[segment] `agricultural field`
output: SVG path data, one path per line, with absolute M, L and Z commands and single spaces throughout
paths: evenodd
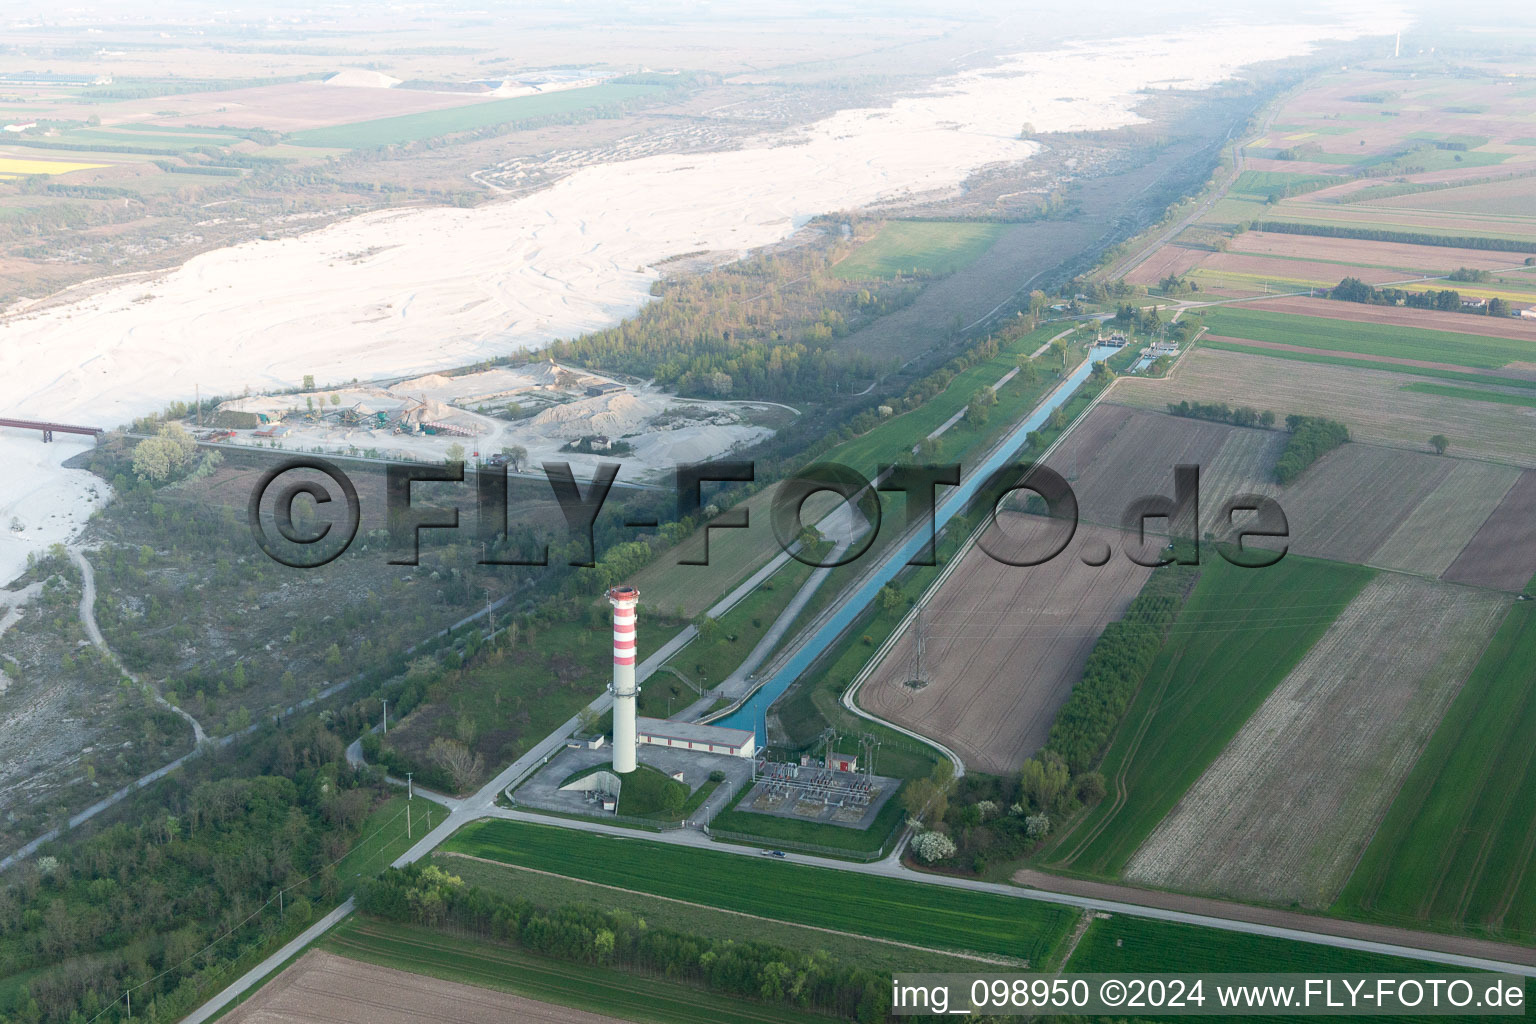
M 1361 205 L 1372 208 L 1442 213 L 1498 214 L 1536 223 L 1532 210 L 1536 208 L 1536 177 L 1529 176 L 1528 174 L 1506 180 L 1431 191 L 1388 198 L 1365 200 Z
M 1378 285 L 1401 281 L 1405 275 L 1393 269 L 1344 267 L 1328 262 L 1292 260 L 1242 253 L 1225 252 L 1208 254 L 1189 276 L 1206 293 L 1244 297 L 1274 292 L 1335 286 L 1344 275 L 1354 276 L 1370 284 Z
M 1203 470 L 1214 462 L 1234 429 L 1228 425 L 1137 410 L 1118 405 L 1101 405 L 1081 424 L 1065 436 L 1052 455 L 1048 464 L 1067 479 L 1077 496 L 1081 520 L 1119 528 L 1129 505 L 1147 495 L 1174 495 L 1174 468 L 1181 464 L 1194 464 Z M 1201 502 L 1216 508 L 1227 496 L 1202 487 Z M 1123 382 L 1116 384 L 1112 395 L 1118 398 Z
M 1527 408 L 1536 408 L 1536 393 L 1528 392 L 1521 393 L 1499 390 L 1470 388 L 1428 383 L 1416 383 L 1403 386 L 1403 391 L 1418 394 L 1428 394 L 1469 401 L 1479 401 L 1520 406 Z
M 1536 840 L 1536 765 L 1530 738 L 1536 728 L 1536 689 L 1531 686 L 1530 666 L 1536 662 L 1536 604 L 1515 604 L 1406 780 L 1334 908 L 1337 913 L 1415 927 L 1463 931 L 1524 942 L 1536 940 L 1536 878 L 1530 869 Z
M 1521 471 L 1509 466 L 1457 459 L 1438 485 L 1403 518 L 1398 526 L 1369 556 L 1370 563 L 1382 567 L 1437 576 L 1446 572 L 1500 505 L 1510 490 L 1522 476 Z M 1476 572 L 1474 578 L 1462 582 L 1475 582 L 1484 575 Z M 1511 547 L 1505 554 L 1510 555 L 1520 549 Z
M 323 939 L 320 948 L 347 963 L 360 961 L 388 971 L 377 979 L 381 987 L 370 999 L 365 990 L 358 997 L 366 1000 L 362 1017 L 337 1016 L 343 1022 L 398 1024 L 420 1020 L 468 1021 L 472 1024 L 531 1020 L 556 1024 L 595 1024 L 600 1021 L 621 1020 L 674 1024 L 811 1024 L 828 1019 L 822 1015 L 734 998 L 677 983 L 604 966 L 545 958 L 513 947 L 446 935 L 433 929 L 353 918 Z M 326 1007 L 339 1014 L 353 1011 L 348 1002 Z M 272 1017 L 256 1016 L 241 1021 L 277 1024 Z M 394 1007 L 403 1007 L 409 1012 L 393 1016 Z M 348 992 L 347 977 L 342 976 L 342 993 Z M 313 1009 L 298 1019 L 313 1020 Z M 419 1006 L 423 1016 L 411 1015 Z M 355 977 L 359 968 L 347 969 Z
M 1204 312 L 1210 334 L 1233 340 L 1250 340 L 1317 351 L 1424 361 L 1442 365 L 1494 370 L 1516 363 L 1536 362 L 1536 327 L 1508 318 L 1476 317 L 1464 314 L 1442 313 L 1439 317 L 1419 315 L 1426 311 L 1318 299 L 1286 298 L 1243 307 L 1215 307 Z
M 467 885 L 506 897 L 552 907 L 583 905 L 636 914 L 650 925 L 711 939 L 738 940 L 748 930 L 755 941 L 796 949 L 824 951 L 840 962 L 879 971 L 925 971 L 954 972 L 978 969 L 978 964 L 996 959 L 924 949 L 914 945 L 785 922 L 762 916 L 718 909 L 691 900 L 667 898 L 497 862 L 492 862 L 449 853 L 434 855 L 433 862 L 448 873 L 462 878 Z
M 1169 244 L 1163 246 L 1129 272 L 1125 279 L 1129 284 L 1154 285 L 1170 275 L 1177 277 L 1185 274 L 1201 264 L 1211 253 L 1201 249 Z
M 1105 624 L 1120 617 L 1151 571 L 1122 556 L 1120 532 L 1102 526 L 1080 526 L 1069 550 L 1041 565 L 1022 568 L 1006 564 L 974 545 L 939 589 L 928 597 L 918 623 L 904 632 L 859 691 L 859 703 L 864 709 L 933 738 L 956 752 L 969 767 L 992 774 L 1009 774 L 1041 746 Z M 1054 546 L 1063 524 L 1005 511 L 988 531 L 987 547 L 1019 559 Z M 1110 554 L 1107 564 L 1093 567 L 1082 562 L 1100 547 Z M 914 654 L 920 634 L 924 648 L 920 679 Z
M 362 962 L 317 949 L 308 952 L 223 1019 L 231 1024 L 251 1024 L 321 1017 L 332 1024 L 410 1024 L 439 1021 L 467 1024 L 499 1024 L 513 1019 L 534 1024 L 604 1024 L 614 1018 L 509 994 L 495 994 L 483 988 L 425 977 L 420 970 L 405 971 Z M 340 935 L 329 944 L 341 944 L 347 940 Z
M 1398 530 L 1402 521 L 1444 481 L 1455 464 L 1448 458 L 1351 442 L 1326 455 L 1288 486 L 1273 495 L 1284 509 L 1290 528 L 1289 547 L 1299 554 L 1361 564 L 1374 563 L 1373 552 Z
M 1442 575 L 1444 579 L 1518 592 L 1526 588 L 1536 571 L 1536 519 L 1530 512 L 1536 505 L 1536 473 L 1526 471 L 1508 490 L 1497 506 Z
M 500 820 L 472 824 L 449 839 L 442 849 L 662 896 L 699 901 L 718 908 L 756 914 L 778 920 L 914 943 L 929 948 L 992 954 L 1042 963 L 1058 948 L 1074 917 L 1067 908 L 926 884 L 848 873 L 737 854 L 664 845 L 626 837 L 618 838 Z
M 1332 903 L 1413 761 L 1478 659 L 1508 605 L 1502 595 L 1394 574 L 1381 574 L 1366 585 L 1293 671 L 1285 678 L 1127 864 L 1125 877 L 1144 885 L 1320 909 Z
M 1273 232 L 1248 231 L 1231 238 L 1228 252 L 1339 266 L 1338 279 L 1355 272 L 1349 268 L 1383 269 L 1399 271 L 1402 278 L 1430 274 L 1444 274 L 1461 267 L 1477 270 L 1495 271 L 1521 265 L 1528 254 L 1391 242 L 1332 238 Z
M 1439 968 L 1433 964 L 1367 952 L 1120 915 L 1096 915 L 1064 969 L 1071 973 L 1171 973 L 1212 972 L 1431 973 Z M 1249 1015 L 1226 1017 L 1208 1014 L 1203 1021 L 1281 1024 L 1292 1017 Z M 1393 1018 L 1408 1024 L 1444 1024 L 1485 1019 L 1473 1017 L 1426 1016 Z M 1137 1020 L 1181 1020 L 1177 1017 L 1160 1018 L 1138 1014 Z
M 1043 864 L 1066 873 L 1103 877 L 1117 875 L 1162 820 L 1375 574 L 1369 569 L 1290 556 L 1262 571 L 1237 568 L 1216 557 L 1201 566 L 1199 579 L 1127 713 L 1101 765 L 1109 795 L 1043 850 Z
M 835 267 L 834 274 L 846 280 L 889 279 L 904 276 L 940 276 L 956 271 L 976 260 L 997 240 L 1006 226 L 995 223 L 960 221 L 897 221 L 886 222 L 873 237 Z
M 1451 440 L 1451 453 L 1526 468 L 1536 467 L 1536 448 L 1529 442 L 1534 421 L 1530 410 L 1497 403 L 1474 402 L 1434 395 L 1417 395 L 1406 401 L 1401 387 L 1422 378 L 1413 373 L 1344 356 L 1301 354 L 1245 347 L 1228 350 L 1202 339 L 1194 351 L 1185 356 L 1172 376 L 1163 380 L 1125 378 L 1115 385 L 1116 402 L 1153 410 L 1165 410 L 1169 401 L 1220 402 L 1288 413 L 1329 417 L 1345 422 L 1355 440 L 1425 452 L 1430 437 L 1441 433 Z
M 10 178 L 34 175 L 64 175 L 75 171 L 96 169 L 106 165 L 98 163 L 73 162 L 49 159 L 33 159 L 9 156 L 0 156 L 0 177 Z
M 535 95 L 463 104 L 445 109 L 419 112 L 293 132 L 286 141 L 299 146 L 352 149 L 397 145 L 445 135 L 521 121 L 570 114 L 626 104 L 662 94 L 664 90 L 657 86 L 606 83 L 589 87 Z

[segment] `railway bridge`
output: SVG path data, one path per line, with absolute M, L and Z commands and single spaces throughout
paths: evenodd
M 45 443 L 52 441 L 54 433 L 65 433 L 99 437 L 104 433 L 103 429 L 98 427 L 8 418 L 0 418 L 0 427 L 39 430 Z

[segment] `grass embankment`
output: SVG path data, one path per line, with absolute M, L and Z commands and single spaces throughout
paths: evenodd
M 1444 973 L 1447 969 L 1442 965 L 1347 949 L 1118 915 L 1110 918 L 1094 920 L 1066 966 L 1069 973 L 1414 973 L 1425 974 Z M 1295 1017 L 1245 1015 L 1241 1016 L 1202 1016 L 1201 1021 L 1284 1022 Z M 1487 1019 L 1468 1017 L 1393 1017 L 1399 1021 L 1432 1022 Z M 1186 1020 L 1137 1014 L 1139 1020 Z M 1207 985 L 1205 1006 L 1210 1007 L 1216 999 Z
M 1109 794 L 1047 849 L 1044 859 L 1053 869 L 1097 877 L 1115 877 L 1136 849 L 1374 573 L 1368 568 L 1290 556 L 1262 570 L 1237 568 L 1218 558 L 1203 564 L 1198 581 L 1101 763 Z
M 1536 877 L 1530 870 L 1536 845 L 1536 707 L 1531 665 L 1536 664 L 1536 602 L 1516 602 L 1423 751 L 1333 908 L 1338 913 L 1410 926 L 1473 931 L 1520 941 L 1536 940 Z
M 832 273 L 845 280 L 889 279 L 904 275 L 943 275 L 955 272 L 975 261 L 995 242 L 1007 225 L 993 223 L 954 221 L 897 221 L 885 223 L 873 238 L 863 244 L 851 255 L 836 265 Z
M 349 893 L 359 880 L 371 877 L 387 867 L 447 816 L 448 810 L 429 799 L 408 801 L 405 796 L 393 796 L 384 801 L 368 818 L 361 831 L 362 837 L 336 866 L 336 874 L 344 891 Z M 407 803 L 411 806 L 408 832 Z
M 800 950 L 824 950 L 840 962 L 877 971 L 962 971 L 978 969 L 977 959 L 857 936 L 719 909 L 688 900 L 663 897 L 525 869 L 510 864 L 490 863 L 439 853 L 434 862 L 445 871 L 462 878 L 466 884 L 512 899 L 523 899 L 542 906 L 587 905 L 610 911 L 627 911 L 644 919 L 651 926 L 713 939 L 738 940 L 749 936 L 752 940 Z
M 624 104 L 662 91 L 660 87 L 648 85 L 609 84 L 499 100 L 477 101 L 466 97 L 465 105 L 446 109 L 292 132 L 285 141 L 299 146 L 354 149 L 396 145 L 515 122 L 553 117 Z
M 666 667 L 680 674 L 702 690 L 722 683 L 751 653 L 810 577 L 813 567 L 795 559 L 790 560 L 715 622 L 709 640 L 702 635 L 667 661 Z M 678 710 L 697 699 L 698 693 L 679 680 L 662 675 L 653 678 L 642 691 L 642 714 L 661 715 L 668 711 L 667 701 L 670 696 L 672 708 Z M 804 553 L 809 560 L 820 560 L 830 550 L 831 544 L 822 541 Z M 646 688 L 653 692 L 647 697 Z
M 648 893 L 693 901 L 795 923 L 829 928 L 936 948 L 1005 955 L 1041 963 L 1057 948 L 1075 917 L 1068 909 L 1025 900 L 716 851 L 689 848 L 505 821 L 488 821 L 470 825 L 449 839 L 442 849 Z
M 1530 342 L 1472 334 L 1477 321 L 1469 315 L 1468 333 L 1366 323 L 1222 306 L 1209 308 L 1204 316 L 1210 333 L 1220 336 L 1330 351 L 1446 363 L 1481 369 L 1496 369 L 1511 362 L 1531 359 L 1533 351 Z
M 427 928 L 352 917 L 320 941 L 320 948 L 345 957 L 415 974 L 491 989 L 607 1015 L 662 1024 L 805 1024 L 829 1020 L 824 1015 L 736 999 L 690 986 L 592 964 L 549 959 L 508 946 L 488 943 L 476 938 L 455 938 Z

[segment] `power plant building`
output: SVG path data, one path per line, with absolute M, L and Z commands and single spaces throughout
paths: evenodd
M 637 735 L 640 743 L 751 759 L 756 752 L 756 738 L 753 731 L 651 718 L 638 718 Z

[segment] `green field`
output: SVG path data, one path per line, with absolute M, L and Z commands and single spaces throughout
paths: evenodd
M 1425 383 L 1414 383 L 1403 386 L 1400 390 L 1466 400 L 1489 402 L 1536 408 L 1536 396 L 1523 395 L 1477 389 Z
M 915 221 L 889 221 L 872 238 L 834 268 L 834 275 L 845 280 L 888 279 L 907 274 L 943 275 L 955 272 L 977 259 L 993 244 L 1005 228 L 1002 224 L 978 222 Z
M 1531 871 L 1536 842 L 1536 682 L 1536 604 L 1516 603 L 1419 758 L 1335 906 L 1335 912 L 1410 925 L 1467 930 L 1522 941 L 1536 939 L 1536 875 Z
M 1494 370 L 1511 362 L 1536 358 L 1536 346 L 1517 340 L 1390 325 L 1363 323 L 1218 305 L 1205 311 L 1210 334 L 1339 352 L 1430 361 Z
M 661 1024 L 807 1024 L 829 1020 L 822 1014 L 743 1000 L 686 985 L 593 964 L 554 960 L 476 938 L 455 938 L 433 930 L 402 924 L 379 922 L 354 916 L 327 935 L 318 948 L 352 959 L 420 975 L 492 989 L 601 1014 Z
M 889 943 L 720 910 L 692 903 L 602 886 L 586 881 L 520 869 L 512 865 L 487 863 L 450 855 L 436 855 L 433 863 L 472 886 L 514 900 L 521 899 L 545 907 L 585 905 L 611 912 L 622 911 L 641 916 L 650 926 L 711 939 L 745 939 L 803 950 L 824 950 L 840 962 L 877 971 L 964 971 L 978 968 L 976 959 L 943 952 L 915 949 L 912 945 Z
M 1127 713 L 1101 766 L 1110 794 L 1048 849 L 1045 859 L 1053 868 L 1091 876 L 1113 877 L 1276 686 L 1311 647 L 1373 574 L 1367 568 L 1289 556 L 1265 569 L 1241 569 L 1215 556 L 1202 565 L 1200 578 Z
M 590 87 L 508 99 L 471 102 L 459 107 L 300 131 L 288 135 L 286 141 L 300 146 L 354 149 L 395 145 L 519 121 L 558 116 L 622 104 L 658 93 L 661 87 L 648 85 L 604 84 Z
M 1242 171 L 1230 188 L 1232 193 L 1254 196 L 1264 199 L 1272 196 L 1277 199 L 1319 190 L 1349 180 L 1341 176 L 1315 175 L 1289 172 L 1255 171 Z
M 1432 973 L 1448 971 L 1442 965 L 1347 949 L 1118 915 L 1093 921 L 1066 967 L 1069 973 Z M 1281 1022 L 1295 1017 L 1210 1015 L 1198 1018 L 1203 1021 Z M 1392 1018 L 1401 1021 L 1436 1021 L 1487 1019 L 1436 1016 Z M 1149 1017 L 1138 1014 L 1137 1019 L 1189 1019 Z M 1207 1007 L 1215 1000 L 1207 989 Z
M 646 892 L 796 923 L 848 931 L 936 948 L 999 954 L 1041 963 L 1056 949 L 1075 918 L 1069 909 L 1029 900 L 807 866 L 766 858 L 666 845 L 628 837 L 620 838 L 499 820 L 471 824 L 449 839 L 442 849 Z
M 433 825 L 440 824 L 448 813 L 445 808 L 426 798 L 420 801 L 411 801 L 410 835 L 407 834 L 406 801 L 405 796 L 394 796 L 382 803 L 368 818 L 361 831 L 361 838 L 336 866 L 336 874 L 343 887 L 348 890 L 359 880 L 369 878 L 386 868 L 416 841 L 422 838 Z

